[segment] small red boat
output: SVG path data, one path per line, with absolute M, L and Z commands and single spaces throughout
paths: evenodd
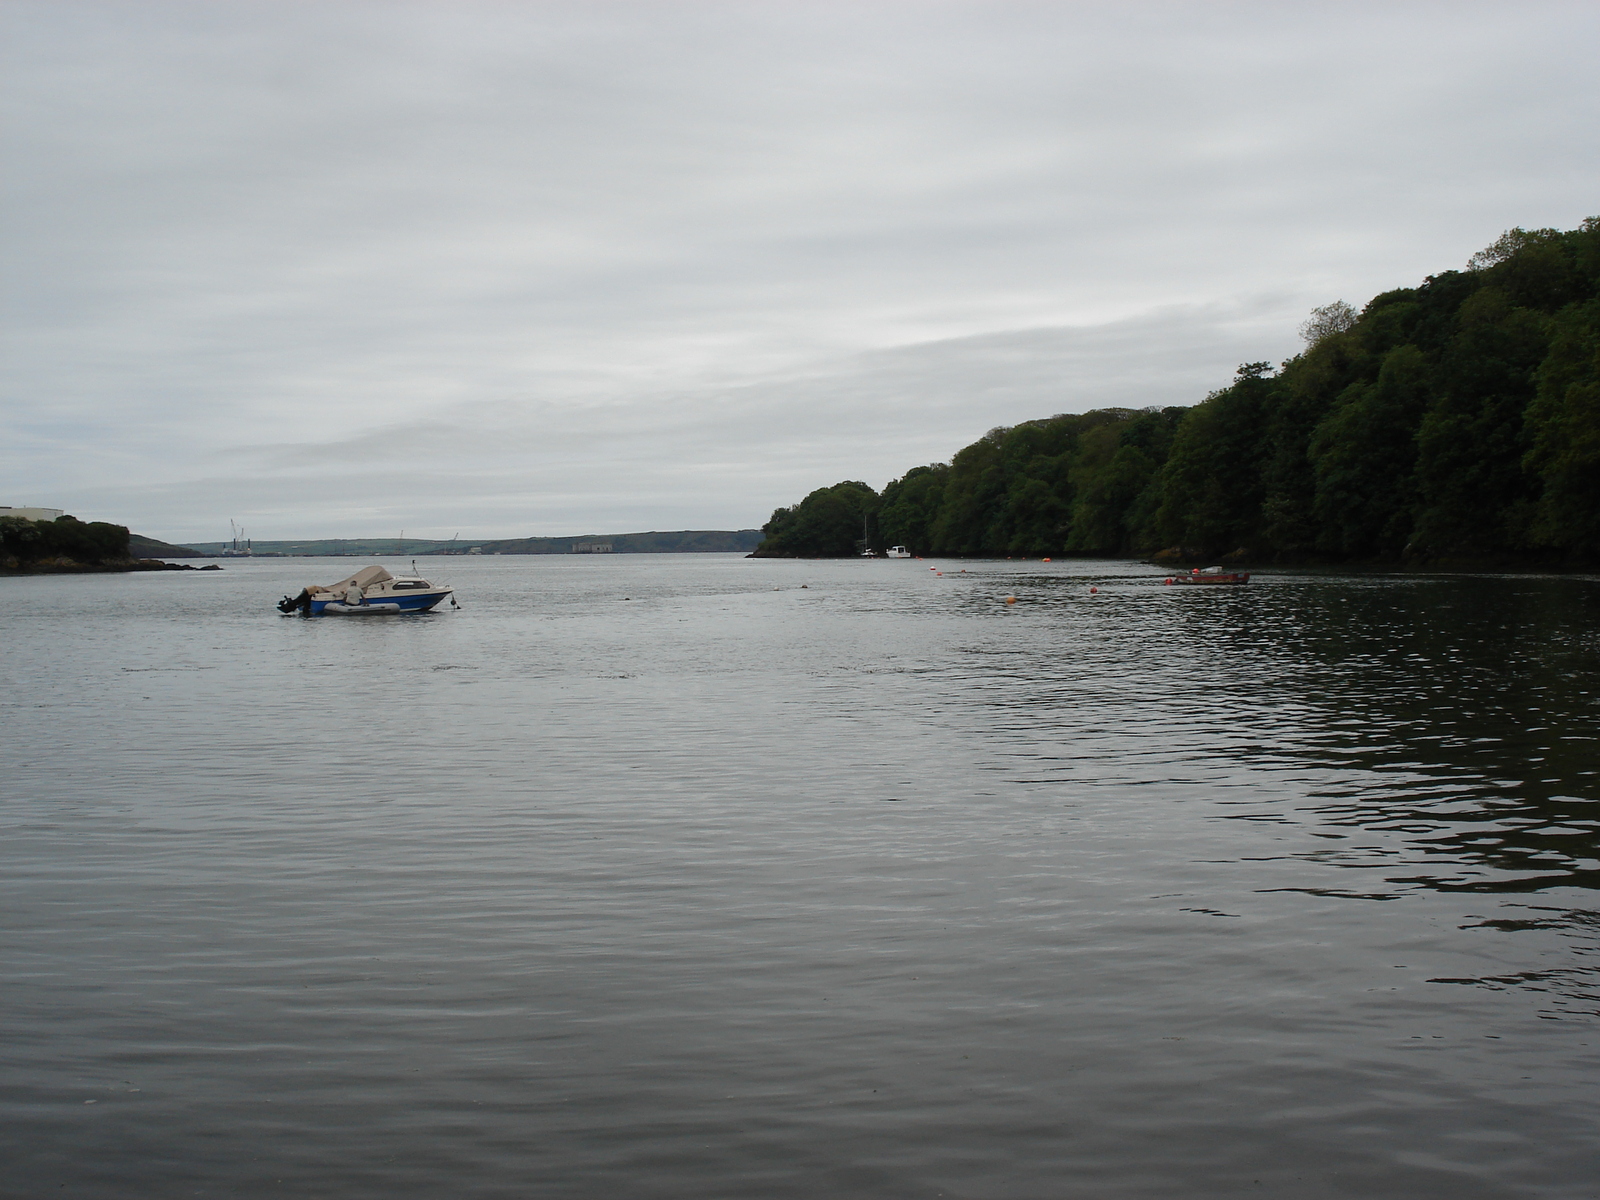
M 1246 583 L 1251 576 L 1247 573 L 1232 573 L 1226 572 L 1218 566 L 1203 568 L 1194 568 L 1188 575 L 1176 575 L 1165 579 L 1165 585 L 1190 584 L 1234 585 Z

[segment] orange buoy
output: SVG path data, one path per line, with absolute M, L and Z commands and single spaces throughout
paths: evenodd
M 1092 586 L 1089 590 L 1091 594 L 1097 594 L 1099 588 Z
M 1005 599 L 1005 604 L 1011 605 L 1016 603 L 1016 597 L 1013 595 L 1008 595 Z
M 1049 557 L 1046 557 L 1041 560 L 1044 562 L 1050 562 L 1053 560 Z

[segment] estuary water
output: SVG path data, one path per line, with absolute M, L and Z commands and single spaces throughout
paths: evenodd
M 1245 588 L 1167 588 L 1148 566 L 1105 562 L 772 562 L 717 555 L 421 559 L 421 572 L 457 586 L 461 610 L 398 618 L 282 618 L 274 601 L 362 564 L 349 559 L 228 561 L 221 573 L 0 579 L 0 972 L 0 1192 L 9 1197 L 674 1198 L 942 1197 L 1005 1200 L 1600 1197 L 1600 578 L 1260 572 Z

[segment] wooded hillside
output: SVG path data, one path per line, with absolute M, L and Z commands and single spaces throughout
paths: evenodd
M 43 561 L 58 561 L 64 564 L 103 564 L 130 560 L 129 532 L 126 527 L 103 522 L 83 522 L 70 515 L 64 515 L 52 521 L 38 521 L 0 516 L 0 568 L 11 570 L 25 568 Z
M 878 494 L 862 482 L 842 482 L 774 512 L 759 554 L 832 556 L 858 553 L 865 518 L 871 545 L 905 544 L 917 553 L 955 555 L 1145 554 L 1171 549 L 1185 557 L 1235 557 L 1257 561 L 1462 561 L 1584 564 L 1600 560 L 1600 217 L 1572 231 L 1512 229 L 1459 270 L 1376 296 L 1359 312 L 1340 301 L 1317 310 L 1301 330 L 1307 349 L 1277 368 L 1266 362 L 1244 364 L 1231 383 L 1193 407 L 1097 410 L 994 429 L 946 463 L 913 468 Z

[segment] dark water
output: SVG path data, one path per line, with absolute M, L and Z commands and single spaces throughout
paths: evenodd
M 282 593 L 344 573 L 339 560 L 232 563 L 223 574 L 0 580 L 4 616 L 0 961 L 5 977 L 0 1183 L 6 1196 L 1234 1198 L 1600 1197 L 1600 857 L 1600 580 L 1268 574 L 1239 590 L 1164 589 L 1130 564 L 972 564 L 938 577 L 922 562 L 767 563 L 710 555 L 429 561 L 461 590 L 462 612 L 417 618 L 282 619 L 270 607 Z

